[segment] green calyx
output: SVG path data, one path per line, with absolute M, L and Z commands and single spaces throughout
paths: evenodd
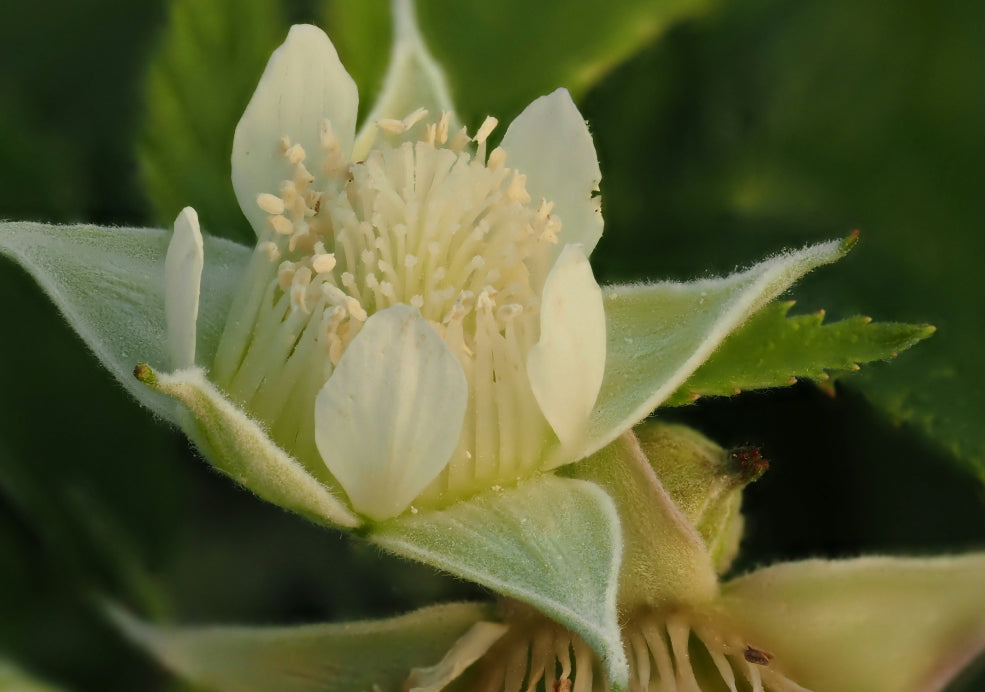
M 744 525 L 741 509 L 743 488 L 759 478 L 768 469 L 768 463 L 756 447 L 742 447 L 726 450 L 692 429 L 679 425 L 651 423 L 639 427 L 636 431 L 642 449 L 662 484 L 684 516 L 698 530 L 706 544 L 716 570 L 720 575 L 727 571 L 738 551 Z

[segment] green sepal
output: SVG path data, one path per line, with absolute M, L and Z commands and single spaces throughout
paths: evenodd
M 391 619 L 335 624 L 323 624 L 288 627 L 182 627 L 154 625 L 142 622 L 118 607 L 108 607 L 109 615 L 130 640 L 145 649 L 177 676 L 210 690 L 221 692 L 361 692 L 378 688 L 386 692 L 399 692 L 413 668 L 440 660 L 459 638 L 477 623 L 492 617 L 489 606 L 472 603 L 458 603 L 429 607 Z
M 162 368 L 169 364 L 164 306 L 164 263 L 171 232 L 138 228 L 109 228 L 85 225 L 59 226 L 22 222 L 0 223 L 0 253 L 8 256 L 23 267 L 37 282 L 100 361 L 138 401 L 169 421 L 176 422 L 174 405 L 164 397 L 138 383 L 132 376 L 134 366 L 143 361 Z M 205 236 L 205 258 L 197 330 L 197 351 L 200 362 L 211 362 L 234 292 L 251 251 L 230 241 Z
M 628 680 L 627 662 L 621 642 L 616 603 L 622 543 L 618 515 L 611 499 L 595 484 L 546 474 L 509 489 L 493 489 L 444 509 L 403 516 L 371 528 L 367 538 L 391 552 L 428 564 L 530 605 L 578 634 L 597 652 L 614 684 L 625 686 Z
M 764 646 L 784 667 L 784 673 L 809 689 L 860 692 L 938 692 L 985 649 L 985 553 L 926 559 L 873 557 L 836 561 L 812 560 L 783 564 L 756 571 L 725 584 L 718 606 L 748 639 Z
M 380 92 L 376 97 L 372 109 L 365 119 L 356 138 L 351 158 L 358 161 L 365 157 L 376 134 L 378 121 L 384 119 L 402 119 L 421 107 L 428 109 L 430 117 L 436 118 L 446 111 L 454 118 L 454 108 L 446 78 L 441 67 L 431 55 L 420 32 L 413 0 L 392 0 L 393 32 L 390 60 Z M 452 132 L 459 124 L 455 121 L 450 124 Z
M 667 282 L 606 287 L 603 292 L 606 320 L 606 362 L 602 386 L 576 458 L 587 456 L 610 443 L 626 430 L 641 421 L 678 389 L 714 352 L 726 337 L 806 273 L 817 267 L 837 260 L 854 245 L 854 238 L 843 241 L 830 241 L 772 257 L 744 271 L 723 278 L 698 280 L 686 283 Z
M 719 348 L 664 404 L 673 406 L 689 403 L 702 396 L 731 395 L 746 390 L 790 385 L 799 379 L 824 381 L 859 369 L 859 364 L 891 358 L 934 333 L 934 326 L 873 322 L 869 317 L 855 317 L 824 325 L 824 312 L 792 316 L 786 315 L 795 302 L 786 301 L 772 304 L 753 317 L 724 341 Z
M 359 526 L 361 521 L 335 494 L 334 489 L 325 486 L 297 461 L 270 439 L 261 425 L 227 399 L 205 376 L 201 369 L 195 368 L 168 374 L 158 373 L 145 364 L 140 364 L 134 371 L 135 378 L 152 389 L 174 398 L 186 407 L 190 416 L 183 418 L 181 426 L 213 466 L 261 498 L 325 525 L 352 528 Z

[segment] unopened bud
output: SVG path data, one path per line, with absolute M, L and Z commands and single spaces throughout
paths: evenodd
M 717 571 L 721 574 L 728 569 L 737 553 L 743 532 L 743 518 L 741 513 L 742 491 L 745 486 L 759 478 L 768 469 L 768 461 L 763 458 L 758 448 L 747 446 L 726 450 L 694 430 L 680 425 L 654 423 L 639 427 L 636 431 L 641 445 L 657 476 L 680 510 L 704 538 Z

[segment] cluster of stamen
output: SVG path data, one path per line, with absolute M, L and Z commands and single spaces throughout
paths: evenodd
M 314 398 L 370 315 L 401 302 L 419 308 L 460 360 L 470 384 L 469 410 L 459 447 L 445 471 L 425 493 L 436 502 L 449 491 L 457 493 L 526 475 L 539 460 L 550 434 L 528 384 L 524 359 L 539 336 L 539 297 L 561 226 L 548 201 L 530 199 L 524 174 L 506 167 L 506 153 L 498 147 L 486 155 L 486 142 L 497 121 L 489 117 L 471 138 L 464 128 L 451 135 L 448 113 L 429 123 L 422 108 L 402 119 L 378 122 L 378 140 L 363 161 L 349 163 L 328 120 L 321 125 L 319 152 L 311 153 L 284 137 L 279 145 L 288 175 L 277 191 L 258 195 L 257 203 L 267 215 L 268 226 L 260 237 L 244 288 L 234 304 L 216 359 L 212 377 L 236 400 L 269 427 L 275 440 L 304 462 L 318 459 L 314 444 Z
M 469 689 L 481 692 L 609 692 L 611 688 L 606 675 L 593 652 L 583 639 L 560 625 L 537 615 L 514 623 L 510 629 L 489 651 L 477 665 L 477 671 Z
M 684 612 L 660 613 L 648 610 L 637 615 L 623 630 L 631 671 L 630 692 L 646 692 L 654 689 L 663 692 L 698 692 L 709 689 L 726 689 L 732 692 L 747 690 L 751 692 L 810 692 L 784 676 L 772 663 L 772 654 L 747 642 L 741 636 L 706 617 Z
M 773 657 L 769 652 L 751 645 L 720 622 L 698 614 L 681 611 L 669 612 L 646 610 L 629 619 L 622 629 L 630 671 L 629 692 L 707 692 L 720 690 L 734 692 L 811 692 L 786 678 L 773 664 Z M 510 629 L 479 661 L 471 689 L 481 692 L 609 692 L 611 687 L 598 659 L 581 638 L 559 625 L 533 612 L 521 616 L 512 621 Z

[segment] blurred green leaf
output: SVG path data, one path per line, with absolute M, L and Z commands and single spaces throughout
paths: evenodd
M 980 364 L 985 328 L 980 263 L 985 254 L 985 197 L 980 193 L 985 164 L 985 46 L 985 5 L 976 2 L 883 4 L 812 0 L 794 4 L 764 0 L 733 6 L 705 22 L 682 27 L 591 94 L 584 105 L 602 158 L 607 233 L 594 256 L 601 274 L 685 276 L 714 267 L 717 272 L 762 253 L 861 227 L 860 250 L 834 270 L 806 282 L 798 293 L 842 313 L 867 313 L 882 319 L 936 324 L 939 336 L 887 368 L 874 369 L 854 382 L 898 421 L 910 421 L 985 475 L 985 376 Z M 638 253 L 641 242 L 659 242 L 660 256 Z
M 176 0 L 172 3 L 168 24 L 147 76 L 146 112 L 139 144 L 140 169 L 159 224 L 169 226 L 183 206 L 195 206 L 204 226 L 214 235 L 250 241 L 255 237 L 238 207 L 231 185 L 230 157 L 234 129 L 259 79 L 268 58 L 286 34 L 287 25 L 277 0 L 256 0 L 244 3 L 231 0 L 204 2 L 197 0 Z
M 858 369 L 858 364 L 891 358 L 933 333 L 933 326 L 895 323 L 873 323 L 869 317 L 855 317 L 824 325 L 824 312 L 793 316 L 786 315 L 795 302 L 785 301 L 772 304 L 751 318 L 738 330 L 729 335 L 712 357 L 704 363 L 664 405 L 674 406 L 689 403 L 701 396 L 729 396 L 747 390 L 784 386 L 795 383 L 796 379 L 826 380 L 830 377 Z
M 64 688 L 59 687 L 43 682 L 35 676 L 29 674 L 9 661 L 0 659 L 0 690 L 7 692 L 61 692 Z
M 562 86 L 569 88 L 576 100 L 615 66 L 661 35 L 668 27 L 685 18 L 705 13 L 715 4 L 715 0 L 622 0 L 602 6 L 592 0 L 501 0 L 497 2 L 462 2 L 458 0 L 418 0 L 418 14 L 426 41 L 451 81 L 453 98 L 465 122 L 476 122 L 490 112 L 507 122 L 535 98 Z M 326 26 L 344 62 L 359 85 L 364 102 L 371 101 L 378 88 L 388 53 L 389 35 L 387 0 L 331 0 L 326 8 Z

